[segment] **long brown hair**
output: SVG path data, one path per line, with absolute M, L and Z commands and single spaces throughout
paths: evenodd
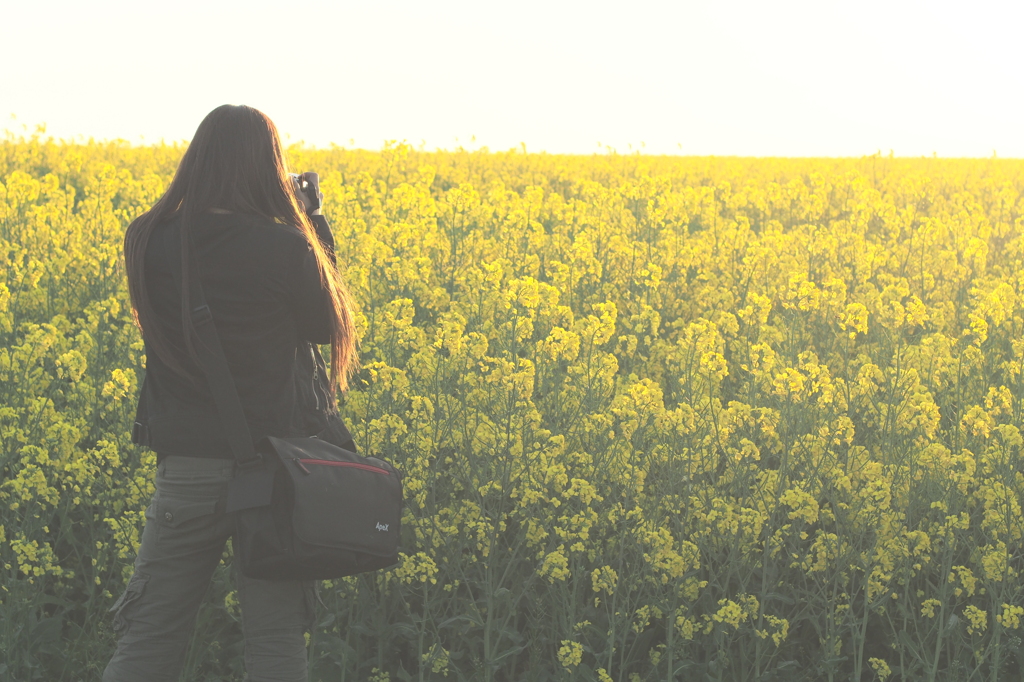
M 189 252 L 190 230 L 198 215 L 214 209 L 261 216 L 293 226 L 302 231 L 311 245 L 319 268 L 322 285 L 329 293 L 332 322 L 331 383 L 334 388 L 346 389 L 357 364 L 356 341 L 352 299 L 291 188 L 276 127 L 265 114 L 249 106 L 223 105 L 210 112 L 200 124 L 180 163 L 168 188 L 152 208 L 135 219 L 127 229 L 124 242 L 125 264 L 134 319 L 152 349 L 172 370 L 194 381 L 200 378 L 189 366 L 181 349 L 161 331 L 147 293 L 145 274 L 145 252 L 154 227 L 177 215 L 181 218 L 182 318 L 187 355 L 199 366 L 199 362 L 193 341 L 194 327 L 189 316 Z

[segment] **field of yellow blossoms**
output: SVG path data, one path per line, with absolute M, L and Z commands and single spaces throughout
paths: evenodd
M 291 169 L 319 171 L 342 266 L 359 303 L 362 370 L 342 409 L 361 449 L 391 459 L 407 476 L 402 563 L 391 571 L 323 583 L 319 624 L 309 638 L 313 681 L 710 681 L 1015 680 L 1024 671 L 1024 518 L 1021 510 L 1024 385 L 1024 161 L 868 158 L 832 160 L 569 156 L 462 151 L 429 153 L 391 144 L 382 151 L 289 149 Z M 130 318 L 120 245 L 127 223 L 160 196 L 184 148 L 65 142 L 7 134 L 0 150 L 0 680 L 95 680 L 112 650 L 109 608 L 128 578 L 153 483 L 155 454 L 129 444 L 129 428 L 145 364 L 140 337 Z M 241 680 L 240 628 L 227 553 L 200 617 L 183 680 Z

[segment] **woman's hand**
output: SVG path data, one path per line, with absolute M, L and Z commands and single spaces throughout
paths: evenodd
M 320 215 L 323 199 L 323 195 L 319 187 L 319 177 L 317 173 L 313 172 L 304 172 L 299 177 L 299 182 L 296 187 L 296 194 L 307 215 Z M 318 199 L 314 202 L 306 191 L 316 196 Z M 301 189 L 302 184 L 307 185 L 307 191 Z

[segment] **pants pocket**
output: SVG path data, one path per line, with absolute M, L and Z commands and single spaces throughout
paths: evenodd
M 132 575 L 123 593 L 108 611 L 114 613 L 113 622 L 113 629 L 116 636 L 121 637 L 126 633 L 130 625 L 135 610 L 135 606 L 142 595 L 149 579 L 148 575 L 137 572 Z
M 160 495 L 154 503 L 154 511 L 157 522 L 166 527 L 177 528 L 202 517 L 213 514 L 216 510 L 217 500 L 196 500 L 165 495 Z

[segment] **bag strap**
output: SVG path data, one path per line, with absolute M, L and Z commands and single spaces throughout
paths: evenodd
M 262 463 L 262 458 L 255 449 L 234 380 L 228 367 L 222 344 L 203 290 L 196 251 L 189 238 L 190 271 L 189 276 L 190 304 L 192 309 L 188 312 L 198 336 L 196 350 L 222 423 L 228 442 L 238 466 L 243 470 Z M 178 290 L 182 294 L 181 255 L 181 242 L 180 238 L 172 238 L 170 252 L 171 272 Z M 184 312 L 184 299 L 182 295 L 182 307 Z

